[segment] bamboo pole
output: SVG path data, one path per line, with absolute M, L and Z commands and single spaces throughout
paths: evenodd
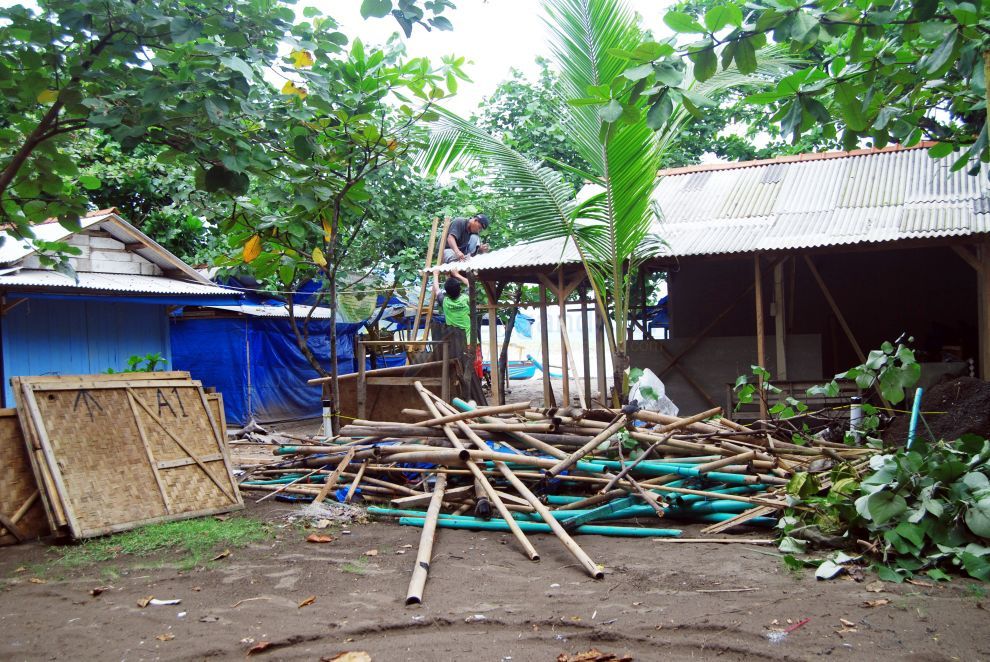
M 495 467 L 540 516 L 549 525 L 551 530 L 566 548 L 579 562 L 589 575 L 596 579 L 602 579 L 604 575 L 602 568 L 597 565 L 571 537 L 564 528 L 537 497 L 532 492 L 513 472 L 504 462 L 495 462 Z M 455 423 L 478 449 L 488 449 L 483 440 L 479 437 L 462 421 Z M 450 410 L 450 406 L 445 403 L 439 403 L 439 407 Z
M 356 450 L 352 448 L 338 464 L 335 470 L 326 480 L 322 488 L 312 503 L 321 503 L 329 494 L 336 485 L 341 473 L 354 458 Z
M 538 561 L 540 557 L 520 527 L 515 524 L 509 511 L 479 467 L 473 462 L 466 462 L 467 467 L 482 485 L 487 493 L 490 501 L 509 523 L 509 528 L 520 544 L 524 552 L 530 560 Z M 425 388 L 420 381 L 415 381 L 414 386 L 427 408 L 433 416 L 439 418 L 441 414 L 434 405 Z M 444 424 L 443 428 L 447 434 L 448 438 L 458 452 L 467 454 L 468 452 L 454 433 L 449 424 Z
M 447 238 L 449 234 L 449 227 L 451 223 L 451 219 L 449 217 L 444 220 L 443 228 L 441 234 L 441 247 L 436 259 L 436 266 L 443 265 L 443 255 L 447 242 Z M 429 330 L 434 311 L 435 300 L 432 296 L 428 307 L 424 325 L 424 340 L 429 337 Z M 418 338 L 418 330 L 417 335 Z
M 345 498 L 344 503 L 350 503 L 357 488 L 361 482 L 368 467 L 368 461 L 366 461 L 361 463 L 360 467 L 357 474 L 352 480 Z
M 446 484 L 446 474 L 436 474 L 436 480 L 432 497 L 428 509 L 424 525 L 421 534 L 418 553 L 407 592 L 406 605 L 421 604 L 426 581 L 430 566 L 437 520 L 442 505 Z
M 479 417 L 505 413 L 511 413 L 523 410 L 529 409 L 529 402 L 524 403 L 514 403 L 495 406 L 483 407 L 476 408 L 470 411 L 460 412 L 454 413 L 448 416 L 435 417 L 428 420 L 415 423 L 418 426 L 439 426 L 445 424 Z
M 432 265 L 437 230 L 439 222 L 439 217 L 434 217 L 432 224 L 430 236 L 425 262 L 425 266 L 422 278 L 414 322 L 412 340 L 418 339 L 419 331 L 419 324 L 421 317 L 425 296 L 428 288 L 429 274 L 429 270 Z M 443 251 L 443 246 L 440 251 L 442 257 Z
M 600 444 L 625 427 L 627 420 L 625 415 L 621 414 L 616 421 L 615 421 L 593 438 L 585 445 L 567 457 L 561 460 L 553 466 L 546 472 L 548 478 L 553 478 L 576 463 Z

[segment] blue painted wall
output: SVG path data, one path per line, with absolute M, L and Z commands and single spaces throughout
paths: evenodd
M 117 302 L 28 299 L 12 309 L 0 319 L 0 339 L 2 343 L 4 403 L 8 408 L 15 405 L 9 382 L 11 376 L 36 375 L 92 374 L 105 372 L 109 368 L 125 370 L 130 356 L 159 353 L 167 359 L 166 369 L 172 369 L 168 319 L 166 306 Z

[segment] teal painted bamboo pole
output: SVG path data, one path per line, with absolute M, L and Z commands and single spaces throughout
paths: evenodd
M 754 476 L 750 476 L 743 474 L 733 474 L 721 472 L 710 472 L 702 473 L 696 469 L 669 463 L 642 462 L 631 473 L 649 476 L 658 476 L 673 474 L 689 477 L 703 477 L 716 482 L 739 485 L 752 484 L 759 479 Z M 591 472 L 603 473 L 612 469 L 619 469 L 621 464 L 617 461 L 605 460 L 596 460 L 592 462 L 579 461 L 576 466 L 579 470 Z
M 642 528 L 594 525 L 582 525 L 574 529 L 573 533 L 580 534 L 631 537 L 679 537 L 683 532 L 677 529 Z M 478 520 L 470 517 L 470 521 L 440 518 L 437 525 L 444 528 L 495 531 L 508 531 L 508 523 L 502 520 Z M 551 533 L 550 525 L 542 523 L 523 521 L 517 523 L 524 532 L 539 533 Z M 417 517 L 402 517 L 398 520 L 400 525 L 422 527 L 426 519 Z

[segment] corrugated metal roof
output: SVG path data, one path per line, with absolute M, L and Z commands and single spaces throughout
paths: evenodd
M 0 288 L 50 288 L 122 293 L 136 293 L 158 295 L 189 295 L 216 296 L 220 295 L 237 296 L 242 295 L 238 291 L 213 285 L 197 284 L 160 276 L 150 276 L 78 272 L 78 282 L 69 276 L 50 270 L 30 270 L 26 269 L 0 276 Z
M 289 308 L 287 304 L 280 305 L 242 304 L 240 305 L 229 305 L 203 306 L 206 308 L 242 314 L 253 317 L 289 318 Z M 330 319 L 330 309 L 325 307 L 314 307 L 311 318 L 316 319 Z M 297 305 L 294 307 L 296 319 L 301 319 L 310 314 L 311 306 Z M 352 321 L 347 319 L 342 311 L 338 310 L 337 323 L 349 323 Z
M 898 147 L 845 153 L 813 154 L 734 164 L 725 163 L 687 167 L 663 173 L 655 194 L 664 218 L 654 226 L 654 232 L 668 243 L 667 256 L 687 256 L 780 250 L 943 237 L 953 237 L 990 233 L 990 186 L 985 165 L 978 176 L 968 175 L 965 170 L 952 172 L 950 166 L 957 154 L 941 159 L 930 159 L 924 145 L 908 149 Z M 477 271 L 579 262 L 578 253 L 572 243 L 561 239 L 512 246 L 459 263 L 459 269 Z

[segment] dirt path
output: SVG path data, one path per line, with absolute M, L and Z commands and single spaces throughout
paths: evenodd
M 960 578 L 948 586 L 883 585 L 883 593 L 867 591 L 872 575 L 860 584 L 848 579 L 817 583 L 810 573 L 794 575 L 764 549 L 749 545 L 666 544 L 645 539 L 579 538 L 589 555 L 607 567 L 604 581 L 589 580 L 551 536 L 532 536 L 544 560 L 532 564 L 519 553 L 508 535 L 441 530 L 422 607 L 402 606 L 419 530 L 379 522 L 351 525 L 349 536 L 333 529 L 334 543 L 304 543 L 308 531 L 296 525 L 277 527 L 271 541 L 232 551 L 229 557 L 183 573 L 172 555 L 121 559 L 71 571 L 46 563 L 52 553 L 42 543 L 0 549 L 0 659 L 241 659 L 256 642 L 272 641 L 270 649 L 253 657 L 272 660 L 316 660 L 346 650 L 367 650 L 375 660 L 548 661 L 594 647 L 640 660 L 745 659 L 807 660 L 830 656 L 854 661 L 874 657 L 923 660 L 990 659 L 986 588 Z M 276 522 L 296 506 L 265 502 L 242 515 Z M 768 641 L 768 630 L 811 618 L 779 644 Z M 181 605 L 138 608 L 138 601 L 148 596 L 182 599 Z M 97 597 L 89 595 L 93 587 L 113 586 Z M 877 608 L 863 606 L 867 600 L 890 600 Z M 311 606 L 298 607 L 309 595 L 317 598 Z

